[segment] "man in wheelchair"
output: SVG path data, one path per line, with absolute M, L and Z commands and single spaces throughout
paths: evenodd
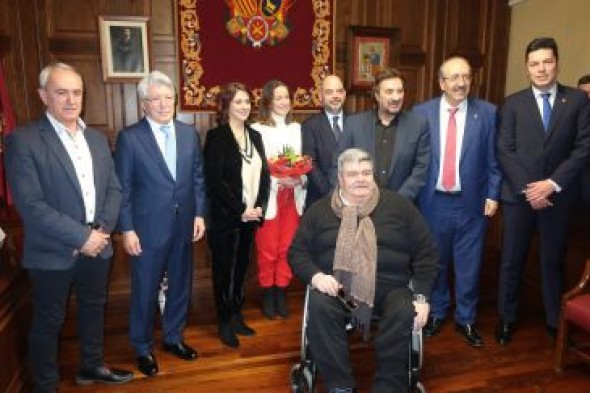
M 351 319 L 354 326 L 360 330 L 365 340 L 369 340 L 371 319 L 374 313 L 380 317 L 374 342 L 377 363 L 372 393 L 407 392 L 408 345 L 412 329 L 421 329 L 427 321 L 429 306 L 427 297 L 439 268 L 437 254 L 427 225 L 412 203 L 395 192 L 378 188 L 374 179 L 372 159 L 368 153 L 359 149 L 348 149 L 338 157 L 338 184 L 333 193 L 312 205 L 305 213 L 289 251 L 289 261 L 295 274 L 305 283 L 313 287 L 309 295 L 307 336 L 311 353 L 328 393 L 354 392 L 355 383 L 350 362 L 346 325 Z M 411 281 L 414 293 L 410 288 Z

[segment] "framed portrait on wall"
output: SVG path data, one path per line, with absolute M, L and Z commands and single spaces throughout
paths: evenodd
M 371 89 L 374 80 L 374 76 L 386 67 L 396 67 L 399 60 L 400 44 L 400 30 L 396 28 L 389 28 L 358 26 L 349 26 L 348 35 L 348 56 L 347 89 L 353 92 L 367 91 Z
M 150 72 L 150 47 L 148 17 L 120 16 L 99 16 L 99 27 L 103 81 L 108 82 L 128 83 L 136 82 Z

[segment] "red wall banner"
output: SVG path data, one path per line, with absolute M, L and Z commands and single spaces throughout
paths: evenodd
M 269 79 L 279 79 L 288 85 L 293 96 L 293 107 L 298 110 L 308 110 L 320 108 L 318 89 L 324 76 L 334 71 L 334 13 L 335 0 L 177 0 L 177 23 L 180 107 L 184 111 L 215 111 L 215 100 L 222 84 L 234 81 L 242 82 L 250 88 L 257 102 L 260 95 L 260 89 Z

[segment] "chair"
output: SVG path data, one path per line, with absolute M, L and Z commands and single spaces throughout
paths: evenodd
M 309 315 L 308 308 L 311 286 L 307 286 L 306 290 L 305 297 L 302 321 L 301 348 L 301 361 L 292 366 L 290 373 L 290 381 L 292 393 L 317 393 L 317 367 L 310 351 L 306 334 Z M 423 361 L 423 347 L 422 330 L 412 332 L 411 338 L 408 350 L 409 361 L 407 370 L 409 383 L 409 393 L 426 393 L 424 386 L 419 380 L 419 376 Z M 353 328 L 350 323 L 345 329 L 352 330 Z
M 562 296 L 562 309 L 558 329 L 555 368 L 557 373 L 563 372 L 567 351 L 569 350 L 579 356 L 585 361 L 590 362 L 590 342 L 580 343 L 574 343 L 568 340 L 570 327 L 572 325 L 586 332 L 590 333 L 590 258 L 586 262 L 585 269 L 581 279 L 574 288 Z

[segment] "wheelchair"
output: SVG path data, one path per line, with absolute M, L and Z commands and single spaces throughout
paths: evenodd
M 292 367 L 290 373 L 290 382 L 292 393 L 315 393 L 317 390 L 317 367 L 308 346 L 308 342 L 306 333 L 307 329 L 308 315 L 308 304 L 311 290 L 311 286 L 307 286 L 304 303 L 304 310 L 302 320 L 301 349 L 301 360 Z M 423 342 L 422 331 L 414 331 L 413 329 L 410 341 L 408 351 L 409 360 L 407 373 L 409 384 L 409 393 L 426 393 L 425 388 L 419 380 L 419 373 L 422 366 L 423 358 Z M 350 330 L 354 329 L 350 323 L 346 328 Z

